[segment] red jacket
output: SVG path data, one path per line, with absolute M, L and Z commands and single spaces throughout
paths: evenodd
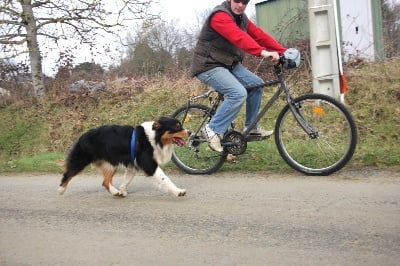
M 275 51 L 281 54 L 285 52 L 287 48 L 284 47 L 272 37 L 254 24 L 252 21 L 248 20 L 247 28 L 247 32 L 245 32 L 239 28 L 228 14 L 224 12 L 216 12 L 211 19 L 211 27 L 222 36 L 229 41 L 234 45 L 248 53 L 255 56 L 259 56 L 262 50 Z

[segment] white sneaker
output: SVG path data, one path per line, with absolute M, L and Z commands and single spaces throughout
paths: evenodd
M 220 152 L 224 151 L 223 150 L 223 148 L 221 145 L 221 140 L 220 136 L 209 128 L 208 124 L 204 127 L 203 132 L 205 137 L 206 137 L 209 144 L 209 147 L 215 151 Z
M 266 130 L 261 127 L 257 127 L 250 130 L 249 135 L 256 135 L 264 137 L 268 137 L 272 135 L 274 131 L 272 130 Z M 248 129 L 245 127 L 243 131 L 244 132 Z

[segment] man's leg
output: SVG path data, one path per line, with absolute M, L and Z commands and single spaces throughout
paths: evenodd
M 231 123 L 236 117 L 240 110 L 247 96 L 247 92 L 243 85 L 239 82 L 235 76 L 227 69 L 222 67 L 217 67 L 215 68 L 197 75 L 197 77 L 199 80 L 213 88 L 217 91 L 223 94 L 225 99 L 218 109 L 216 113 L 211 120 L 208 126 L 213 131 L 222 136 L 225 132 Z
M 246 101 L 246 113 L 245 128 L 249 126 L 256 118 L 260 108 L 262 97 L 263 91 L 263 87 L 258 87 L 260 88 L 255 88 L 247 91 L 248 95 Z M 264 83 L 262 79 L 241 65 L 237 64 L 232 71 L 232 74 L 242 83 L 244 87 L 252 86 Z

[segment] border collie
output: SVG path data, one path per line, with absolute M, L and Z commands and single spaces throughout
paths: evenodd
M 70 180 L 79 173 L 87 166 L 92 163 L 100 169 L 104 177 L 103 185 L 112 195 L 124 197 L 127 195 L 127 188 L 134 177 L 135 172 L 142 169 L 146 175 L 154 177 L 160 185 L 176 196 L 184 196 L 187 190 L 178 188 L 163 171 L 159 166 L 170 161 L 172 155 L 174 144 L 180 146 L 186 145 L 184 140 L 188 135 L 187 130 L 183 129 L 181 123 L 177 120 L 172 118 L 162 117 L 155 121 L 145 122 L 135 128 L 131 126 L 111 125 L 107 125 L 92 129 L 83 134 L 70 150 L 66 160 L 66 169 L 63 175 L 58 191 L 61 196 L 64 193 Z M 118 189 L 113 186 L 112 180 L 117 168 L 121 164 L 126 167 L 124 180 Z

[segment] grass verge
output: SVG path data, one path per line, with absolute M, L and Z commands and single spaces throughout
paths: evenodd
M 198 82 L 190 79 L 169 80 L 164 77 L 152 81 L 145 86 L 143 93 L 133 93 L 136 89 L 110 91 L 89 95 L 68 95 L 63 97 L 49 98 L 34 102 L 30 101 L 20 102 L 0 108 L 0 115 L 2 123 L 0 127 L 0 172 L 63 172 L 62 162 L 73 142 L 87 129 L 105 124 L 129 124 L 133 125 L 162 116 L 170 115 L 188 99 L 192 93 L 202 92 L 206 89 Z M 346 104 L 354 116 L 358 129 L 358 143 L 356 151 L 348 166 L 358 166 L 395 167 L 400 165 L 400 100 L 400 59 L 392 60 L 393 61 L 358 65 L 346 69 L 350 91 L 345 96 Z M 246 153 L 237 157 L 236 163 L 226 163 L 221 170 L 266 171 L 285 171 L 290 169 L 280 156 L 272 139 L 266 141 L 249 143 Z M 262 123 L 265 128 L 272 129 L 278 113 L 285 102 L 280 100 L 263 119 Z M 300 87 L 294 88 L 299 93 L 310 90 L 310 82 L 299 80 Z M 242 111 L 235 123 L 239 128 L 242 123 L 244 115 Z M 170 162 L 165 168 L 176 169 Z M 272 92 L 265 91 L 265 100 Z

